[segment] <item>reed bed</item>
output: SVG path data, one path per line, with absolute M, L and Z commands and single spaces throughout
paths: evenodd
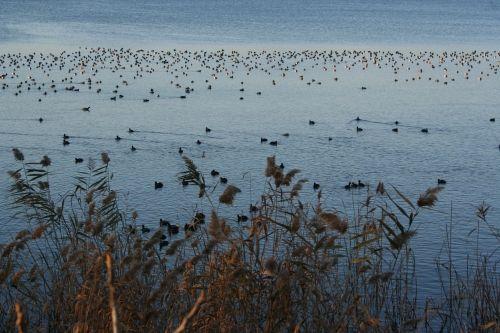
M 439 195 L 440 187 L 428 189 L 415 199 L 408 198 L 395 188 L 379 183 L 375 191 L 369 190 L 353 217 L 323 205 L 321 190 L 314 202 L 302 203 L 300 193 L 307 180 L 299 178 L 300 170 L 285 171 L 278 166 L 274 157 L 269 157 L 264 171 L 267 181 L 266 189 L 245 215 L 234 216 L 231 205 L 238 200 L 240 189 L 232 184 L 216 196 L 193 161 L 184 156 L 186 168 L 179 176 L 179 183 L 197 188 L 198 196 L 209 203 L 210 211 L 195 211 L 190 221 L 170 221 L 169 227 L 159 226 L 157 230 L 145 230 L 137 212 L 121 207 L 120 196 L 111 186 L 110 157 L 104 152 L 100 161 L 89 160 L 88 171 L 76 175 L 77 185 L 57 200 L 50 194 L 50 157 L 44 156 L 40 162 L 26 162 L 23 153 L 15 148 L 14 155 L 20 168 L 9 173 L 13 181 L 11 192 L 16 215 L 26 223 L 12 240 L 0 247 L 0 324 L 2 331 L 23 332 L 323 332 L 406 332 L 411 331 L 500 332 L 500 282 L 497 269 L 498 258 L 478 253 L 470 258 L 466 274 L 460 273 L 446 253 L 436 260 L 436 273 L 442 280 L 443 298 L 423 300 L 419 298 L 412 244 L 422 214 L 434 207 Z M 487 228 L 498 237 L 498 231 L 487 219 L 488 206 L 478 207 L 478 228 Z M 451 244 L 451 219 L 449 233 L 443 237 Z M 175 226 L 180 226 L 181 232 L 175 236 Z

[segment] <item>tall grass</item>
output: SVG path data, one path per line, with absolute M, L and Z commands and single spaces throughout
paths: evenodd
M 452 260 L 438 259 L 435 273 L 442 278 L 443 298 L 424 301 L 419 298 L 414 256 L 411 244 L 419 224 L 419 217 L 436 204 L 440 188 L 427 189 L 416 201 L 406 197 L 395 188 L 380 183 L 374 192 L 368 190 L 366 198 L 353 217 L 323 206 L 320 190 L 314 203 L 301 202 L 300 193 L 306 180 L 298 178 L 300 170 L 285 171 L 276 165 L 275 157 L 268 158 L 265 173 L 268 185 L 257 202 L 249 208 L 248 218 L 232 216 L 230 205 L 237 201 L 240 190 L 234 185 L 227 186 L 218 198 L 205 182 L 203 174 L 189 158 L 184 158 L 187 169 L 178 176 L 181 183 L 198 188 L 198 196 L 209 203 L 212 211 L 194 212 L 191 221 L 177 221 L 182 233 L 174 235 L 164 226 L 149 232 L 141 227 L 141 216 L 121 207 L 117 192 L 111 188 L 110 158 L 104 152 L 100 162 L 90 161 L 86 172 L 76 175 L 77 185 L 56 201 L 50 193 L 50 159 L 46 156 L 38 163 L 27 163 L 19 150 L 13 151 L 20 165 L 19 169 L 9 173 L 13 180 L 11 192 L 17 217 L 27 222 L 10 243 L 2 245 L 0 263 L 0 325 L 5 331 L 78 332 L 197 332 L 201 331 L 326 332 L 500 331 L 500 282 L 496 266 L 498 259 L 478 254 L 471 258 L 465 275 L 459 273 Z M 487 220 L 487 207 L 483 206 L 478 211 L 478 228 L 485 226 L 499 233 Z M 452 240 L 448 237 L 450 251 Z

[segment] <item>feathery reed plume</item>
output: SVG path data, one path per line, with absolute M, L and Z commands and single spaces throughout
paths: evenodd
M 47 167 L 51 165 L 51 159 L 46 155 L 44 155 L 41 161 L 40 160 L 40 164 L 44 167 Z
M 107 273 L 107 283 L 109 291 L 109 305 L 111 314 L 113 333 L 118 333 L 118 323 L 117 312 L 115 304 L 115 290 L 112 281 L 113 281 L 112 262 L 112 258 L 110 254 L 106 252 L 105 258 Z
M 24 161 L 24 156 L 22 152 L 17 148 L 13 148 L 12 150 L 14 157 L 17 161 Z
M 384 195 L 386 193 L 385 188 L 383 182 L 380 181 L 378 184 L 376 189 L 376 193 L 381 194 L 379 195 Z
M 18 333 L 22 333 L 24 332 L 23 327 L 24 314 L 23 314 L 21 306 L 18 302 L 15 303 L 16 321 L 16 325 L 18 332 Z
M 486 217 L 488 212 L 491 207 L 492 206 L 490 206 L 484 202 L 482 204 L 478 206 L 476 212 L 476 216 L 483 221 L 486 221 Z
M 201 305 L 205 302 L 206 297 L 205 295 L 205 291 L 202 290 L 194 305 L 187 315 L 182 319 L 181 323 L 174 332 L 175 333 L 180 333 L 184 332 L 189 321 L 197 314 L 200 309 Z
M 319 214 L 319 218 L 328 225 L 331 230 L 335 230 L 342 234 L 346 232 L 348 228 L 348 223 L 344 220 L 340 219 L 337 214 L 329 212 L 322 212 Z
M 299 179 L 301 180 L 297 181 L 292 188 L 291 192 L 291 196 L 292 198 L 298 196 L 300 191 L 301 191 L 303 187 L 304 186 L 302 185 L 309 181 L 306 179 Z
M 231 205 L 233 204 L 236 194 L 241 192 L 241 190 L 235 186 L 229 184 L 219 198 L 219 201 L 224 204 Z
M 387 238 L 390 242 L 392 248 L 398 250 L 402 248 L 416 233 L 416 231 L 412 230 L 410 231 L 404 231 L 392 238 Z
M 15 170 L 17 171 L 8 171 L 8 175 L 13 179 L 15 180 L 19 180 L 22 176 L 20 172 L 18 171 L 20 170 Z
M 192 160 L 186 156 L 182 156 L 185 164 L 186 170 L 180 173 L 178 177 L 179 181 L 183 184 L 191 185 L 195 185 L 199 187 L 199 193 L 198 195 L 201 199 L 205 194 L 205 189 L 206 187 L 205 180 L 201 172 L 197 168 Z
M 290 231 L 293 233 L 297 233 L 300 228 L 300 218 L 298 214 L 294 214 L 291 219 Z
M 103 163 L 103 164 L 108 165 L 110 161 L 110 159 L 108 153 L 104 152 L 102 152 L 101 155 L 101 159 Z
M 267 157 L 267 163 L 265 171 L 265 175 L 266 177 L 270 177 L 273 176 L 278 168 L 275 163 L 275 156 L 273 155 L 274 156 Z
M 41 237 L 44 233 L 47 230 L 48 226 L 47 224 L 41 224 L 33 231 L 31 235 L 32 239 L 37 239 Z
M 264 265 L 264 270 L 263 274 L 269 276 L 274 276 L 277 272 L 278 268 L 278 264 L 274 256 L 273 256 L 266 260 L 266 261 Z
M 288 186 L 290 186 L 291 182 L 295 176 L 299 173 L 300 173 L 300 170 L 298 169 L 292 169 L 286 174 L 283 180 L 283 185 Z
M 438 199 L 437 195 L 442 189 L 442 187 L 434 187 L 426 190 L 426 192 L 421 194 L 416 204 L 420 207 L 430 207 L 434 206 Z
M 223 219 L 219 219 L 215 211 L 212 211 L 211 218 L 211 220 L 208 226 L 208 232 L 211 237 L 216 241 L 220 241 L 224 239 L 228 236 L 230 232 L 230 227 L 225 223 L 227 222 Z

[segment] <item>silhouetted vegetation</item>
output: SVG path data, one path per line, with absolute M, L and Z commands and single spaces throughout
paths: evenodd
M 500 282 L 496 266 L 499 257 L 478 254 L 468 264 L 468 274 L 459 274 L 451 260 L 437 259 L 436 273 L 442 281 L 443 295 L 441 299 L 423 300 L 419 298 L 414 256 L 411 245 L 418 228 L 425 228 L 418 219 L 438 201 L 439 187 L 428 189 L 416 200 L 406 197 L 395 188 L 379 183 L 374 193 L 368 187 L 366 198 L 352 218 L 341 211 L 322 206 L 320 190 L 315 203 L 301 202 L 300 193 L 307 180 L 298 178 L 300 170 L 284 170 L 277 165 L 274 157 L 269 157 L 265 171 L 267 186 L 260 199 L 249 208 L 248 215 L 232 216 L 230 205 L 237 201 L 241 191 L 235 185 L 228 185 L 219 193 L 206 184 L 203 174 L 189 158 L 183 157 L 187 169 L 178 175 L 180 184 L 198 187 L 198 195 L 212 207 L 211 211 L 195 211 L 191 221 L 162 221 L 156 230 L 149 230 L 135 211 L 122 208 L 116 191 L 110 187 L 110 157 L 103 152 L 100 163 L 90 159 L 87 172 L 76 175 L 77 185 L 58 200 L 51 195 L 49 177 L 51 160 L 46 156 L 38 163 L 27 163 L 22 153 L 15 148 L 14 155 L 21 167 L 9 173 L 14 182 L 11 191 L 17 217 L 27 222 L 11 242 L 1 246 L 0 271 L 1 296 L 0 309 L 0 325 L 5 331 L 82 332 L 160 332 L 207 331 L 320 332 L 495 331 L 500 330 Z M 488 206 L 478 207 L 478 228 L 485 226 L 498 237 L 498 230 L 487 221 Z

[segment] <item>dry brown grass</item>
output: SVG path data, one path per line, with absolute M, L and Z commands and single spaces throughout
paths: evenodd
M 99 168 L 89 162 L 89 172 L 77 176 L 77 188 L 57 202 L 52 199 L 49 186 L 40 186 L 39 181 L 48 181 L 50 160 L 44 157 L 37 168 L 26 163 L 20 151 L 14 151 L 15 158 L 23 165 L 12 173 L 14 208 L 27 223 L 11 242 L 0 247 L 0 325 L 5 331 L 94 332 L 213 332 L 256 332 L 346 332 L 467 331 L 494 331 L 499 329 L 500 285 L 494 260 L 478 256 L 466 278 L 455 271 L 452 262 L 437 266 L 437 272 L 442 278 L 445 292 L 442 299 L 427 302 L 424 308 L 418 305 L 414 260 L 410 245 L 417 228 L 419 215 L 436 202 L 438 189 L 429 189 L 415 203 L 395 189 L 389 191 L 381 182 L 375 193 L 367 192 L 367 198 L 352 218 L 337 210 L 324 208 L 319 191 L 317 202 L 305 203 L 298 200 L 304 180 L 295 180 L 299 170 L 284 171 L 277 167 L 274 156 L 268 159 L 265 174 L 268 178 L 267 189 L 249 212 L 248 222 L 238 222 L 230 207 L 213 205 L 203 175 L 189 159 L 185 157 L 186 168 L 179 180 L 199 189 L 198 195 L 212 206 L 209 224 L 203 225 L 204 216 L 197 211 L 189 224 L 192 228 L 162 246 L 162 229 L 145 234 L 141 232 L 141 218 L 137 213 L 120 208 L 119 193 L 110 188 L 109 179 L 110 158 L 104 153 Z M 219 202 L 232 205 L 239 190 L 228 185 Z M 485 207 L 477 211 L 482 223 L 487 223 Z

